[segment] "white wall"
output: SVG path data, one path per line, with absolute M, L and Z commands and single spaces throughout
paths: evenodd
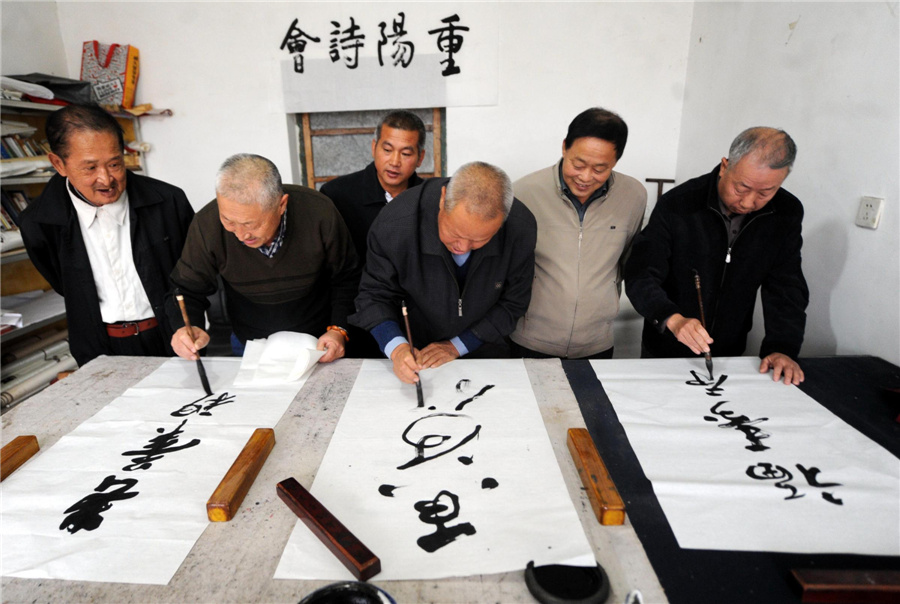
M 476 158 L 499 164 L 515 178 L 557 160 L 567 124 L 575 114 L 590 106 L 603 105 L 622 113 L 633 133 L 619 168 L 637 177 L 672 177 L 674 172 L 692 5 L 687 3 L 502 3 L 500 7 L 500 53 L 499 104 L 494 107 L 449 108 L 447 112 L 449 169 Z M 234 152 L 256 152 L 272 158 L 287 179 L 292 174 L 291 129 L 282 108 L 278 62 L 287 56 L 278 47 L 292 20 L 299 17 L 302 23 L 320 23 L 353 15 L 358 22 L 390 19 L 399 10 L 415 11 L 415 4 L 285 3 L 162 3 L 104 3 L 58 2 L 59 18 L 70 74 L 78 74 L 82 41 L 94 39 L 137 45 L 141 52 L 142 67 L 137 100 L 175 110 L 172 118 L 144 118 L 143 137 L 155 145 L 148 158 L 149 174 L 182 187 L 197 207 L 211 199 L 214 172 L 223 159 Z M 375 54 L 374 36 L 371 31 L 366 49 Z M 586 41 L 576 45 L 561 43 L 562 38 Z
M 632 132 L 619 169 L 638 178 L 676 178 L 680 182 L 709 170 L 724 153 L 735 134 L 752 123 L 785 127 L 800 146 L 798 164 L 785 185 L 806 203 L 804 266 L 812 293 L 804 354 L 876 354 L 900 364 L 900 227 L 898 223 L 898 3 L 690 3 L 684 2 L 508 3 L 500 3 L 499 103 L 495 106 L 447 109 L 449 169 L 476 158 L 499 164 L 515 178 L 556 161 L 568 121 L 586 106 L 602 105 L 622 113 Z M 38 70 L 59 73 L 58 46 L 61 37 L 69 77 L 78 77 L 82 40 L 131 43 L 141 49 L 142 69 L 137 101 L 174 109 L 175 117 L 143 119 L 144 138 L 155 145 L 147 160 L 151 175 L 182 187 L 197 208 L 212 197 L 213 176 L 221 160 L 237 151 L 256 152 L 272 158 L 288 181 L 295 170 L 294 133 L 282 108 L 278 62 L 286 56 L 278 47 L 291 20 L 318 22 L 354 15 L 358 21 L 390 19 L 398 10 L 416 10 L 414 3 L 126 2 L 2 2 L 4 73 Z M 875 232 L 851 224 L 861 194 L 886 197 L 883 224 Z M 21 52 L 39 40 L 41 52 Z M 649 187 L 651 204 L 655 199 L 656 185 Z
M 61 37 L 56 3 L 32 1 L 28 3 L 2 1 L 0 5 L 0 24 L 2 24 L 2 51 L 0 55 L 0 72 L 4 75 L 22 75 L 34 72 L 43 73 L 69 78 L 65 52 Z
M 898 193 L 900 85 L 897 3 L 697 3 L 694 12 L 676 177 L 681 181 L 710 170 L 727 151 L 733 137 L 746 127 L 758 125 L 778 126 L 789 132 L 798 144 L 798 159 L 784 186 L 802 200 L 805 206 L 803 264 L 811 295 L 803 355 L 874 354 L 900 365 L 900 197 Z M 866 195 L 886 198 L 882 223 L 875 232 L 853 225 L 860 197 Z M 747 353 L 757 350 L 761 335 L 761 313 L 757 313 L 756 328 Z

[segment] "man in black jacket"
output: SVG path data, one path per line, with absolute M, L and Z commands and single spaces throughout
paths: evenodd
M 374 220 L 385 206 L 404 191 L 421 183 L 422 179 L 415 172 L 425 157 L 426 130 L 422 121 L 416 114 L 403 110 L 390 111 L 383 117 L 376 128 L 372 142 L 372 161 L 365 169 L 339 177 L 324 184 L 320 191 L 331 199 L 343 218 L 349 230 L 361 264 L 365 263 L 367 248 L 367 236 Z M 349 326 L 348 357 L 380 358 L 381 352 L 372 336 L 364 330 Z
M 414 383 L 420 369 L 438 366 L 464 355 L 488 357 L 509 355 L 505 340 L 529 305 L 534 269 L 534 254 L 537 232 L 536 222 L 530 211 L 513 196 L 510 180 L 501 169 L 478 161 L 460 167 L 451 179 L 432 179 L 405 192 L 380 212 L 370 231 L 366 266 L 355 303 L 357 312 L 349 318 L 350 323 L 371 331 L 385 355 L 392 360 L 395 374 L 404 382 Z M 402 330 L 401 304 L 405 301 L 408 308 L 411 331 L 421 350 L 413 351 Z
M 677 357 L 710 352 L 715 356 L 738 356 L 744 353 L 747 335 L 751 328 L 757 290 L 761 290 L 766 333 L 760 349 L 760 372 L 773 371 L 773 379 L 796 385 L 805 378 L 796 360 L 803 340 L 809 292 L 801 268 L 803 206 L 797 198 L 781 187 L 796 157 L 796 146 L 787 132 L 762 127 L 745 130 L 732 143 L 729 154 L 710 174 L 693 179 L 670 191 L 660 199 L 645 229 L 637 236 L 625 271 L 626 291 L 635 308 L 645 317 L 642 344 L 643 357 Z M 698 297 L 694 279 L 695 270 L 700 277 L 707 330 L 701 325 Z
M 194 213 L 182 190 L 160 181 L 125 171 L 123 132 L 116 119 L 98 107 L 72 105 L 54 112 L 46 123 L 46 134 L 52 150 L 48 157 L 59 174 L 52 177 L 41 195 L 22 214 L 20 227 L 30 259 L 51 286 L 65 299 L 71 353 L 80 366 L 100 355 L 172 355 L 169 340 L 171 336 L 163 305 L 170 273 L 179 257 Z

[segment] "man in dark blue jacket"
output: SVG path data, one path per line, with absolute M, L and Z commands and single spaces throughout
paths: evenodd
M 414 383 L 419 369 L 438 366 L 464 355 L 487 357 L 509 355 L 505 339 L 528 308 L 534 271 L 534 254 L 537 232 L 536 222 L 530 211 L 513 197 L 511 183 L 503 170 L 481 162 L 473 162 L 458 169 L 451 179 L 432 179 L 403 193 L 380 212 L 369 233 L 367 262 L 355 303 L 357 312 L 349 318 L 350 323 L 371 331 L 383 353 L 393 361 L 395 374 L 404 382 Z M 404 300 L 408 308 L 412 335 L 421 350 L 413 351 L 402 330 L 401 306 Z
M 781 187 L 796 157 L 796 146 L 787 132 L 762 127 L 745 130 L 733 141 L 729 154 L 712 172 L 679 185 L 660 199 L 643 231 L 636 237 L 625 272 L 626 292 L 635 308 L 645 317 L 642 344 L 643 357 L 677 357 L 710 352 L 715 356 L 742 356 L 751 327 L 757 291 L 761 291 L 766 333 L 760 349 L 760 373 L 772 370 L 775 381 L 783 378 L 785 384 L 799 384 L 805 376 L 796 361 L 802 344 L 809 293 L 801 268 L 803 206 L 797 198 Z M 701 325 L 698 297 L 694 279 L 695 270 L 700 277 L 707 330 Z

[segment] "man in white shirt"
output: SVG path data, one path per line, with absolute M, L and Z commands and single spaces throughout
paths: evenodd
M 126 173 L 123 134 L 118 122 L 99 106 L 70 106 L 55 112 L 47 121 L 46 132 L 52 151 L 48 157 L 58 173 L 49 182 L 42 193 L 22 214 L 20 227 L 30 259 L 53 288 L 65 298 L 70 348 L 79 366 L 100 355 L 172 355 L 169 343 L 172 332 L 166 321 L 163 303 L 168 286 L 168 276 L 178 259 L 194 212 L 182 190 L 148 177 Z

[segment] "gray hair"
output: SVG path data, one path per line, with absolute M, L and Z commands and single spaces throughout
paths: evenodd
M 745 130 L 736 137 L 730 147 L 728 159 L 729 167 L 736 165 L 742 158 L 752 153 L 759 154 L 760 158 L 770 169 L 775 170 L 786 168 L 790 171 L 795 160 L 797 151 L 796 145 L 792 138 L 784 130 L 766 127 L 753 127 Z
M 485 162 L 476 161 L 465 164 L 456 170 L 447 185 L 444 206 L 445 211 L 450 212 L 458 203 L 463 202 L 468 211 L 486 220 L 491 220 L 501 215 L 506 219 L 512 207 L 514 198 L 511 181 L 503 170 Z
M 274 163 L 264 157 L 257 155 L 243 153 L 234 155 L 225 160 L 217 173 L 216 180 L 216 195 L 225 197 L 231 201 L 246 205 L 255 204 L 266 210 L 271 210 L 275 208 L 284 194 L 280 173 Z

